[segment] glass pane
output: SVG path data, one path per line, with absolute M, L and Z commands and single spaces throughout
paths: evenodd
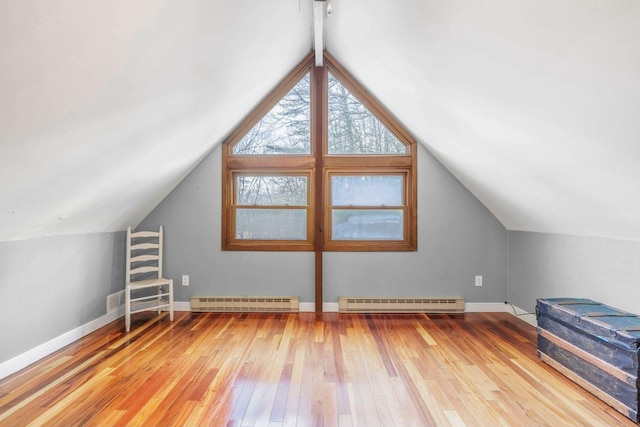
M 307 234 L 307 212 L 303 209 L 243 209 L 236 209 L 236 239 L 245 240 L 306 240 Z
M 403 210 L 399 209 L 387 210 L 350 210 L 334 209 L 332 212 L 332 240 L 403 240 Z
M 349 176 L 333 175 L 331 181 L 331 189 L 332 205 L 337 206 L 400 206 L 404 204 L 403 199 L 403 176 L 393 175 L 367 175 Z
M 328 88 L 328 154 L 362 154 L 366 155 L 379 154 L 395 155 L 406 154 L 407 150 L 405 145 L 398 140 L 386 127 L 335 78 L 329 73 Z
M 294 154 L 310 154 L 310 98 L 309 73 L 299 83 L 276 104 L 271 111 L 264 116 L 244 137 L 233 146 L 233 155 L 271 155 Z
M 248 176 L 240 175 L 236 177 L 236 205 L 282 206 L 307 206 L 307 176 Z

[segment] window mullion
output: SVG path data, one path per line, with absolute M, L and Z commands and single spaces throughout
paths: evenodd
M 324 237 L 324 225 L 325 195 L 323 173 L 324 175 L 324 158 L 326 135 L 326 123 L 327 111 L 326 106 L 327 94 L 327 68 L 323 67 L 314 67 L 311 88 L 312 92 L 311 101 L 311 144 L 315 159 L 314 200 L 314 231 L 313 236 L 315 256 L 315 313 L 323 313 L 323 255 L 325 238 Z

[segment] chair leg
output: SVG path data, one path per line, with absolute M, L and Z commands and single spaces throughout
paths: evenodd
M 162 304 L 162 300 L 163 286 L 158 286 L 157 289 L 158 296 L 157 299 L 157 304 L 159 307 L 157 311 L 157 314 L 160 315 L 162 311 L 161 307 L 159 306 Z
M 130 289 L 127 285 L 125 292 L 125 329 L 127 333 L 130 331 L 131 317 L 131 305 L 130 307 L 131 300 Z
M 173 281 L 174 280 L 170 279 L 169 284 L 169 303 L 170 317 L 170 321 L 173 321 L 174 317 L 174 304 L 173 285 Z

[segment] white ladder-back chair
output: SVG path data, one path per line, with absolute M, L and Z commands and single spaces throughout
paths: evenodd
M 163 308 L 169 311 L 170 320 L 173 321 L 174 313 L 173 290 L 173 280 L 164 278 L 162 274 L 163 256 L 163 229 L 161 225 L 158 231 L 144 231 L 132 232 L 130 226 L 127 230 L 126 267 L 125 314 L 126 333 L 130 331 L 132 314 L 144 311 L 157 310 L 159 315 Z M 153 288 L 157 288 L 157 293 L 150 293 Z

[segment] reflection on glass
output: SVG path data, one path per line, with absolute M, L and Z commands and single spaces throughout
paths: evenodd
M 403 210 L 399 209 L 381 210 L 357 210 L 335 209 L 332 212 L 332 240 L 403 240 Z
M 238 175 L 236 178 L 236 204 L 241 205 L 280 206 L 307 206 L 307 176 L 252 176 Z
M 403 205 L 403 176 L 395 175 L 363 175 L 351 176 L 333 175 L 331 178 L 331 194 L 332 198 L 331 203 L 335 206 L 398 206 Z
M 302 209 L 250 209 L 240 208 L 236 210 L 236 239 L 243 240 L 306 240 L 307 232 L 306 210 Z

